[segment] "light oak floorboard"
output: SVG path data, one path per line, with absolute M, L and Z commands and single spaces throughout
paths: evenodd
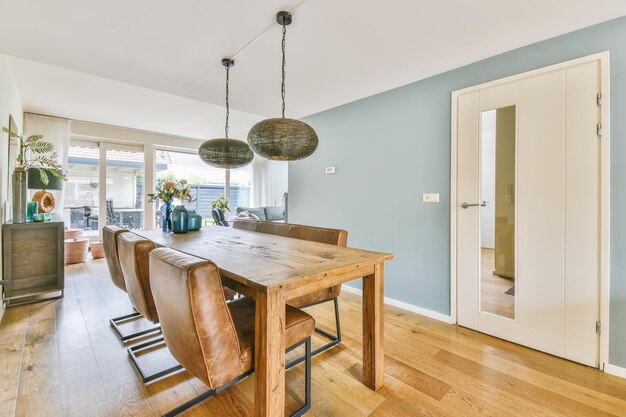
M 385 307 L 385 384 L 377 393 L 362 385 L 362 309 L 360 296 L 343 293 L 340 302 L 344 343 L 313 358 L 313 406 L 307 417 L 369 416 L 373 417 L 460 416 L 626 416 L 626 381 L 587 367 L 460 327 L 446 324 L 390 306 Z M 132 311 L 127 297 L 111 284 L 104 260 L 90 261 L 66 268 L 66 290 L 64 299 L 7 309 L 0 327 L 0 417 L 27 416 L 158 416 L 207 390 L 204 384 L 185 371 L 147 385 L 142 383 L 128 359 L 124 345 L 114 334 L 108 323 L 109 318 Z M 253 417 L 255 384 L 252 376 L 186 412 L 183 416 L 218 416 Z M 286 414 L 300 407 L 304 388 L 304 367 L 300 365 L 286 373 Z M 307 309 L 324 329 L 335 331 L 332 302 Z M 173 359 L 166 350 L 145 354 L 142 358 L 148 367 L 168 366 Z M 325 340 L 314 335 L 313 346 L 320 346 Z M 151 324 L 140 321 L 130 326 L 137 328 Z M 287 360 L 299 353 L 291 351 Z

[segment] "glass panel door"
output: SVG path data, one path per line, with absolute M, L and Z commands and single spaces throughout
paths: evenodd
M 67 180 L 64 191 L 65 195 L 65 201 L 62 216 L 67 227 L 75 229 L 83 229 L 85 237 L 98 237 L 99 213 L 98 209 L 100 188 L 99 179 L 99 147 L 97 142 L 82 142 L 72 141 L 69 148 L 67 170 Z
M 127 147 L 119 145 L 106 145 L 106 198 L 104 202 L 104 208 L 101 212 L 101 218 L 107 221 L 101 225 L 115 225 L 129 229 L 140 229 L 144 227 L 144 153 L 142 148 Z

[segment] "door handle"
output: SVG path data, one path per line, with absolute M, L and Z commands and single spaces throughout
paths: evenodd
M 476 206 L 484 207 L 487 205 L 487 201 L 484 201 L 480 203 L 470 203 L 464 202 L 460 205 L 463 209 L 467 209 L 469 207 L 478 207 Z

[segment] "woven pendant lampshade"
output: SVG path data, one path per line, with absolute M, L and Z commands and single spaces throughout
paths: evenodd
M 217 168 L 230 169 L 240 168 L 249 164 L 254 159 L 254 154 L 246 142 L 228 138 L 229 128 L 229 70 L 234 64 L 233 59 L 223 58 L 222 63 L 226 69 L 226 109 L 225 138 L 218 138 L 205 141 L 199 148 L 198 153 L 200 159 L 209 165 Z
M 282 11 L 277 14 L 276 20 L 282 27 L 282 82 L 281 86 L 282 104 L 282 118 L 273 118 L 264 120 L 254 125 L 248 135 L 248 143 L 255 153 L 265 158 L 272 160 L 293 161 L 303 159 L 309 156 L 316 150 L 319 141 L 316 133 L 311 126 L 299 120 L 285 118 L 285 48 L 286 26 L 292 23 L 292 15 L 288 12 Z
M 312 154 L 316 149 L 318 145 L 318 138 L 316 133 L 313 128 L 304 122 L 298 120 L 286 118 L 272 118 L 261 121 L 254 125 L 248 135 L 248 141 L 254 152 L 261 156 L 271 160 L 275 160 L 292 161 L 306 158 Z
M 200 147 L 198 151 L 199 157 L 206 163 L 211 166 L 219 168 L 230 169 L 240 168 L 249 164 L 254 159 L 254 154 L 248 145 L 243 141 L 227 138 L 218 138 L 205 141 Z

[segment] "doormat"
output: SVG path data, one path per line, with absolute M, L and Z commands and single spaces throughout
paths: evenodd
M 505 292 L 505 294 L 514 296 L 515 294 L 515 286 L 513 286 Z

